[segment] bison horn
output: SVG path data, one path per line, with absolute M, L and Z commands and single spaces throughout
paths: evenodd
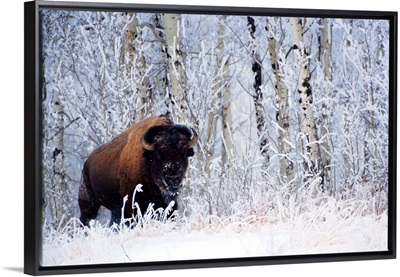
M 191 129 L 192 133 L 189 143 L 189 148 L 192 148 L 196 145 L 198 140 L 198 136 L 196 132 L 192 127 Z
M 150 143 L 146 141 L 145 136 L 142 136 L 141 141 L 142 145 L 144 149 L 150 151 L 154 151 L 154 143 Z

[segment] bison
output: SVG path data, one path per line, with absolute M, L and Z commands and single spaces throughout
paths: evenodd
M 96 218 L 99 208 L 103 206 L 111 211 L 111 223 L 119 223 L 121 219 L 124 197 L 128 196 L 124 210 L 124 218 L 132 218 L 132 197 L 137 185 L 141 183 L 143 192 L 136 193 L 134 201 L 138 203 L 142 212 L 146 210 L 149 204 L 153 203 L 155 208 L 166 208 L 173 200 L 175 202 L 188 166 L 188 158 L 194 155 L 193 148 L 197 142 L 197 135 L 194 130 L 183 125 L 173 123 L 166 115 L 149 117 L 137 122 L 111 141 L 95 149 L 87 159 L 83 166 L 81 183 L 79 191 L 79 197 L 80 219 L 83 224 L 88 225 L 89 221 Z M 174 209 L 178 208 L 176 203 Z

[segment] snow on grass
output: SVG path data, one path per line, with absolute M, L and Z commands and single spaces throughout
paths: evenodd
M 209 218 L 201 224 L 193 224 L 190 218 L 177 221 L 166 220 L 162 222 L 146 218 L 146 224 L 141 224 L 132 229 L 124 226 L 117 232 L 114 227 L 108 227 L 95 222 L 88 228 L 82 228 L 78 220 L 72 219 L 64 228 L 45 232 L 43 242 L 42 265 L 48 266 L 59 265 L 94 264 L 179 260 L 230 258 L 243 257 L 310 254 L 348 252 L 383 251 L 387 250 L 387 212 L 377 215 L 369 211 L 369 203 L 361 201 L 339 201 L 328 198 L 321 201 L 311 201 L 300 208 L 293 205 L 281 206 L 266 212 L 265 216 L 254 216 L 240 217 L 236 215 L 222 219 L 215 216 Z

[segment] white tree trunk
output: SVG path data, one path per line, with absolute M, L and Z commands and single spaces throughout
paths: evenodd
M 321 52 L 320 54 L 322 55 L 321 59 L 323 62 L 324 69 L 324 73 L 325 77 L 329 80 L 331 80 L 332 76 L 331 68 L 331 64 L 330 59 L 331 61 L 332 43 L 332 27 L 328 19 L 324 18 L 321 21 L 322 28 L 321 31 Z
M 218 85 L 218 89 L 222 95 L 221 99 L 222 115 L 222 133 L 223 143 L 222 160 L 224 164 L 227 164 L 231 158 L 233 146 L 232 135 L 232 126 L 231 103 L 231 95 L 229 83 L 229 57 L 223 55 L 222 53 L 224 48 L 225 36 L 225 25 L 220 23 L 219 30 L 219 35 L 217 45 L 217 49 L 219 53 L 219 56 L 217 60 L 218 72 L 217 71 L 219 78 L 217 79 Z
M 253 97 L 253 101 L 255 106 L 256 122 L 258 131 L 259 143 L 259 147 L 262 155 L 265 157 L 266 163 L 269 163 L 269 156 L 267 148 L 268 146 L 268 141 L 265 128 L 266 124 L 264 113 L 264 109 L 263 104 L 264 98 L 263 94 L 261 90 L 262 80 L 262 71 L 261 60 L 259 56 L 255 42 L 255 37 L 256 25 L 253 17 L 247 17 L 247 25 L 249 33 L 251 38 L 249 47 L 252 61 L 252 69 L 254 76 L 254 82 L 253 87 L 255 93 Z
M 207 133 L 204 148 L 206 156 L 205 159 L 205 171 L 208 177 L 212 176 L 211 175 L 211 163 L 214 158 L 214 152 L 216 140 L 217 131 L 217 122 L 219 118 L 219 112 L 221 104 L 221 93 L 218 87 L 218 84 L 214 83 L 212 96 L 210 94 L 210 99 L 209 106 L 210 108 L 207 115 L 208 119 L 207 124 Z
M 168 76 L 170 93 L 172 97 L 173 106 L 172 111 L 172 117 L 177 121 L 185 122 L 187 118 L 186 87 L 186 77 L 184 72 L 183 55 L 179 33 L 179 29 L 182 23 L 180 15 L 176 14 L 164 14 L 165 24 L 165 31 L 168 61 L 169 69 Z
M 324 74 L 326 80 L 329 81 L 332 79 L 331 61 L 332 45 L 332 27 L 328 19 L 324 18 L 321 21 L 322 28 L 321 30 L 320 53 L 321 57 L 320 58 L 323 64 Z M 327 114 L 327 110 L 326 103 L 322 103 L 322 121 L 321 132 L 322 144 L 321 155 L 322 165 L 324 168 L 324 173 L 325 183 L 328 188 L 330 181 L 330 172 L 329 168 L 330 160 L 330 152 L 331 152 L 329 140 L 329 135 L 330 123 L 329 118 Z M 330 191 L 335 191 L 332 187 Z
M 66 207 L 64 201 L 65 198 L 68 194 L 67 185 L 65 181 L 64 156 L 64 105 L 63 107 L 61 96 L 58 90 L 55 90 L 53 98 L 53 112 L 54 110 L 55 123 L 58 128 L 55 135 L 53 139 L 54 146 L 53 155 L 53 176 L 51 192 L 54 196 L 50 200 L 53 211 L 54 219 L 56 220 L 55 224 L 60 224 L 64 215 L 66 214 Z
M 231 103 L 231 93 L 227 78 L 225 78 L 225 86 L 222 91 L 223 95 L 222 100 L 222 132 L 224 144 L 222 156 L 222 160 L 224 164 L 228 163 L 232 157 L 233 144 L 232 133 L 232 126 Z M 225 74 L 227 74 L 229 70 L 227 65 L 224 65 Z
M 280 173 L 282 177 L 286 176 L 287 182 L 291 182 L 294 177 L 294 166 L 292 162 L 287 156 L 291 147 L 285 142 L 289 140 L 289 128 L 290 126 L 288 108 L 288 89 L 285 83 L 285 76 L 281 68 L 279 54 L 281 51 L 281 47 L 279 41 L 275 38 L 269 19 L 268 18 L 266 23 L 268 34 L 267 33 L 268 41 L 268 50 L 269 52 L 272 70 L 275 78 L 275 88 L 276 102 L 278 111 L 276 116 L 279 127 L 278 134 L 278 142 L 279 152 L 283 155 L 280 162 Z
M 376 157 L 378 156 L 377 152 L 377 148 L 375 144 L 372 144 L 368 141 L 372 141 L 376 139 L 375 134 L 376 134 L 375 111 L 370 109 L 369 114 L 369 122 L 366 123 L 365 137 L 364 140 L 364 158 L 365 162 L 363 173 L 363 179 L 368 180 L 372 178 L 372 176 L 376 176 L 377 172 Z M 370 75 L 370 72 L 377 72 L 376 65 L 379 64 L 382 58 L 381 55 L 383 52 L 383 47 L 381 39 L 379 45 L 376 49 L 376 53 L 370 51 L 373 47 L 369 46 L 370 42 L 367 42 L 367 48 L 364 50 L 367 58 L 363 67 L 366 75 Z M 375 92 L 380 93 L 379 88 L 375 87 L 375 86 L 371 80 L 368 86 L 369 95 L 368 99 L 371 106 L 376 106 L 375 96 Z M 377 28 L 377 33 L 381 33 L 380 28 Z M 365 36 L 366 41 L 368 41 L 368 37 Z M 365 26 L 362 27 L 366 28 Z
M 136 87 L 137 99 L 137 104 L 136 108 L 135 121 L 142 119 L 149 114 L 150 109 L 151 89 L 148 75 L 146 74 L 147 68 L 146 61 L 141 48 L 143 43 L 139 21 L 135 14 L 128 13 L 129 22 L 126 27 L 124 42 L 124 51 L 122 51 L 124 58 L 124 63 L 127 69 L 128 75 L 131 76 Z
M 307 175 L 307 179 L 312 178 L 313 180 L 319 176 L 322 176 L 320 185 L 323 186 L 323 172 L 321 167 L 320 148 L 315 121 L 313 113 L 313 99 L 312 90 L 310 82 L 311 75 L 309 69 L 309 54 L 308 54 L 304 44 L 302 20 L 299 18 L 290 18 L 294 36 L 294 43 L 293 50 L 294 50 L 297 63 L 298 83 L 298 91 L 300 98 L 299 100 L 301 112 L 301 125 L 305 138 L 305 147 L 304 152 Z

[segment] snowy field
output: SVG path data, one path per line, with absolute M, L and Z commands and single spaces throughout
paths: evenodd
M 233 218 L 221 219 L 210 217 L 207 222 L 162 222 L 150 219 L 143 227 L 137 227 L 133 229 L 125 228 L 116 233 L 112 228 L 94 222 L 90 228 L 79 228 L 79 220 L 73 219 L 62 230 L 53 230 L 45 235 L 43 247 L 42 266 L 65 265 L 119 263 L 203 259 L 210 259 L 244 257 L 351 252 L 382 251 L 387 250 L 387 217 L 386 211 L 380 216 L 365 212 L 368 205 L 350 204 L 346 207 L 332 199 L 325 204 L 314 207 L 308 211 L 298 214 L 287 209 L 277 209 L 274 216 L 262 217 L 250 217 L 237 221 Z

